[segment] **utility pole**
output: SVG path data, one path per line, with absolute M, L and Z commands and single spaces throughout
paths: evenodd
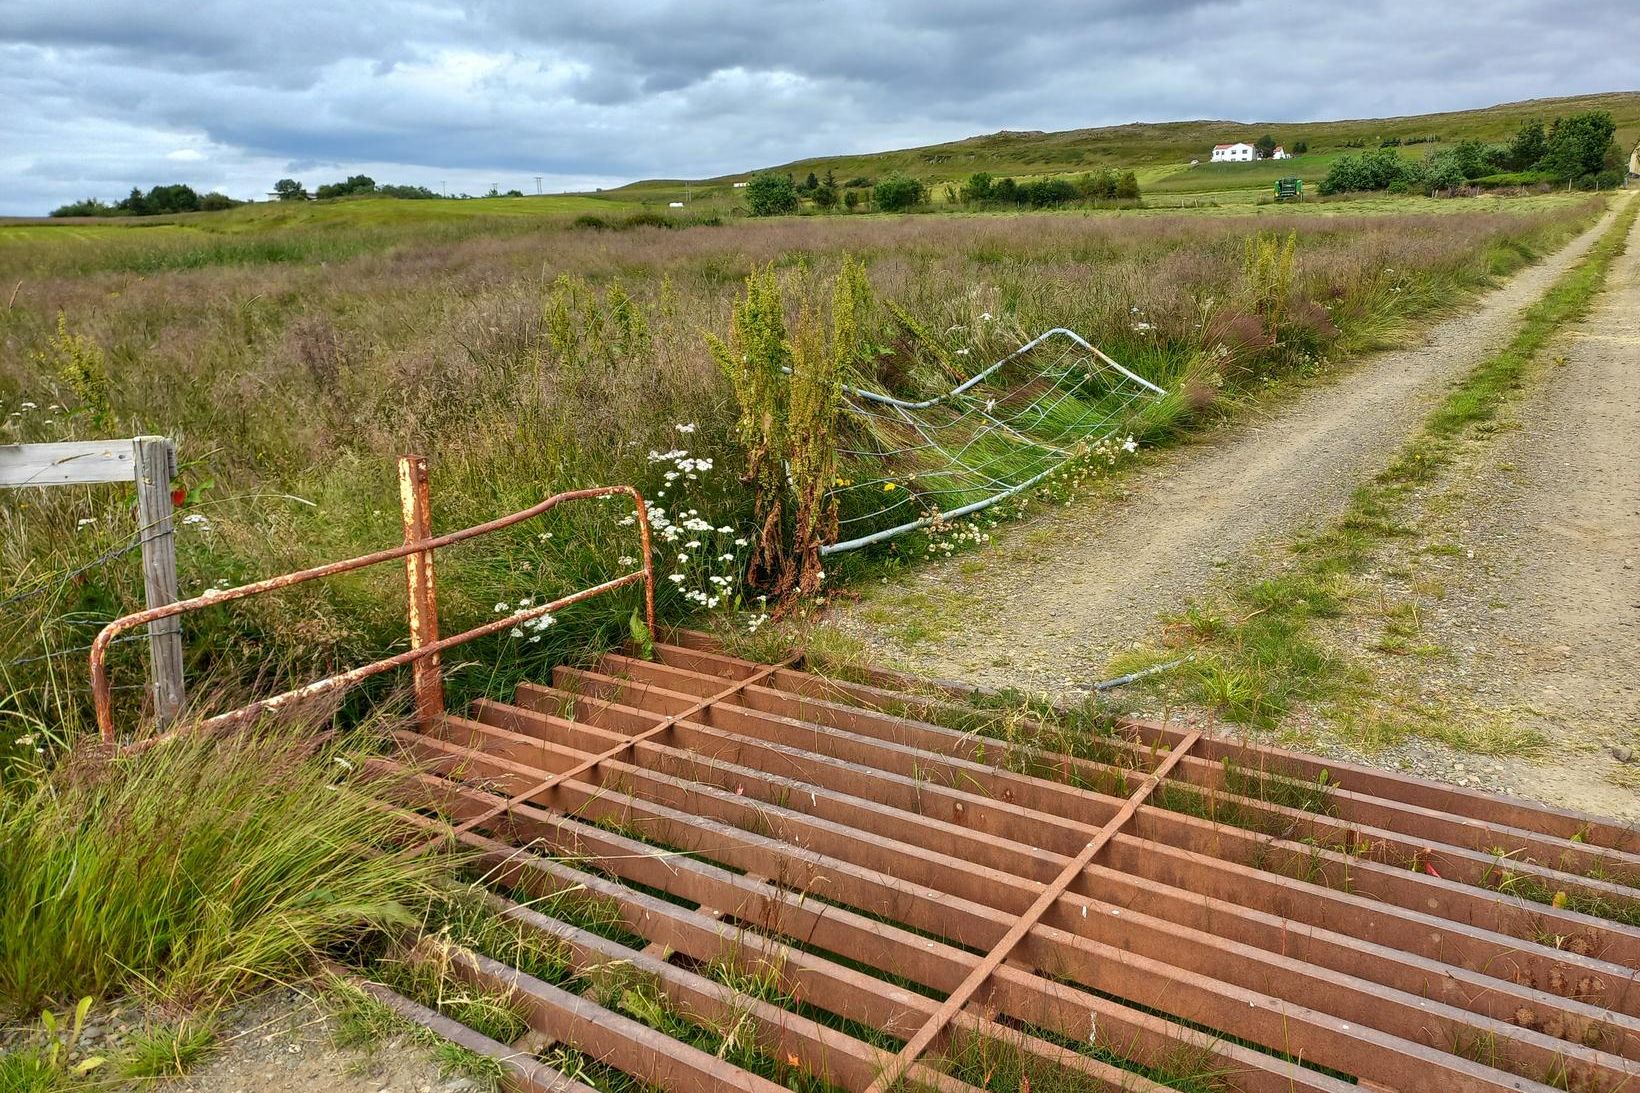
M 542 194 L 542 186 L 543 176 L 538 175 L 534 177 L 536 192 L 538 196 Z

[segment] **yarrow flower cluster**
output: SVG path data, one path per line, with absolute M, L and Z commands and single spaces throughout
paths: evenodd
M 540 641 L 545 631 L 555 625 L 556 621 L 555 617 L 549 613 L 524 619 L 518 624 L 507 631 L 507 637 L 514 639 L 525 639 L 530 643 L 535 643 Z M 497 614 L 522 613 L 533 607 L 533 597 L 525 597 L 517 602 L 516 608 L 505 601 L 496 603 L 494 609 Z
M 738 534 L 732 526 L 715 524 L 694 507 L 685 508 L 680 496 L 674 509 L 657 502 L 667 499 L 668 490 L 683 491 L 700 482 L 715 469 L 712 458 L 695 456 L 682 447 L 665 451 L 649 450 L 648 462 L 660 471 L 661 486 L 653 492 L 657 501 L 647 502 L 647 514 L 653 535 L 674 560 L 664 578 L 679 590 L 687 600 L 708 610 L 733 601 L 744 570 L 741 552 L 750 543 L 747 537 Z M 697 430 L 696 423 L 680 423 L 673 427 L 677 432 L 688 436 Z M 629 516 L 620 522 L 626 527 L 635 523 L 635 517 Z
M 968 520 L 949 522 L 938 518 L 926 528 L 925 554 L 932 557 L 950 557 L 958 548 L 987 544 L 992 540 L 988 529 L 996 527 L 997 520 L 988 515 Z
M 680 448 L 664 452 L 649 450 L 647 459 L 652 464 L 667 464 L 661 475 L 666 487 L 655 491 L 655 497 L 664 499 L 668 489 L 681 480 L 687 482 L 699 481 L 701 477 L 713 469 L 713 459 L 702 457 L 692 457 L 688 451 Z M 696 428 L 692 423 L 686 427 L 682 425 L 676 426 L 680 431 L 691 432 Z

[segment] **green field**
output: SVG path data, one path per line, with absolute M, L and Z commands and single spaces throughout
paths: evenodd
M 1279 171 L 1319 180 L 1334 157 L 1355 147 L 1377 147 L 1383 139 L 1437 137 L 1435 142 L 1411 145 L 1408 154 L 1419 155 L 1468 138 L 1503 143 L 1524 123 L 1589 110 L 1610 110 L 1617 124 L 1616 140 L 1625 149 L 1640 141 L 1640 91 L 1525 101 L 1472 110 L 1376 119 L 1299 122 L 1192 121 L 1133 124 L 1058 132 L 1001 132 L 943 144 L 875 153 L 801 159 L 769 168 L 798 176 L 832 172 L 840 185 L 855 177 L 877 178 L 900 171 L 936 187 L 980 171 L 1017 178 L 1080 173 L 1105 168 L 1135 170 L 1147 191 L 1184 192 L 1267 187 Z M 1290 150 L 1299 141 L 1308 142 L 1309 153 L 1285 164 L 1267 163 L 1210 165 L 1206 161 L 1215 142 L 1253 141 L 1266 132 Z M 598 195 L 605 200 L 665 201 L 682 199 L 683 180 L 647 180 Z M 750 178 L 751 170 L 690 183 L 695 200 L 722 200 L 733 195 L 732 183 Z M 1190 169 L 1192 158 L 1203 162 Z

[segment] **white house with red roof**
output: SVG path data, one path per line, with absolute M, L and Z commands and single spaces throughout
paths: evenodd
M 1213 148 L 1210 159 L 1211 162 L 1249 162 L 1257 159 L 1257 151 L 1252 144 L 1243 142 L 1224 144 L 1216 144 Z
M 1250 162 L 1260 158 L 1255 145 L 1245 142 L 1217 144 L 1213 147 L 1210 162 Z M 1284 159 L 1291 158 L 1284 148 L 1278 145 L 1271 154 L 1270 159 Z

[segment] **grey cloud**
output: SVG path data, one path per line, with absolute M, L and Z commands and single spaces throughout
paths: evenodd
M 37 212 L 94 188 L 103 196 L 178 177 L 213 178 L 241 193 L 262 191 L 279 173 L 362 170 L 398 181 L 544 176 L 566 185 L 720 173 L 814 154 L 873 150 L 998 130 L 1075 128 L 1128 121 L 1209 117 L 1267 120 L 1416 113 L 1545 95 L 1616 89 L 1633 80 L 1626 44 L 1640 39 L 1640 7 L 1620 0 L 1503 0 L 1463 8 L 1417 0 L 1295 5 L 1281 0 L 1196 0 L 1010 3 L 1005 0 L 770 0 L 757 4 L 724 0 L 362 0 L 349 4 L 237 0 L 112 12 L 107 0 L 0 0 L 0 94 L 13 120 L 0 140 L 0 168 L 19 181 L 0 198 L 4 212 Z M 166 157 L 177 148 L 199 149 L 204 159 L 181 163 Z

